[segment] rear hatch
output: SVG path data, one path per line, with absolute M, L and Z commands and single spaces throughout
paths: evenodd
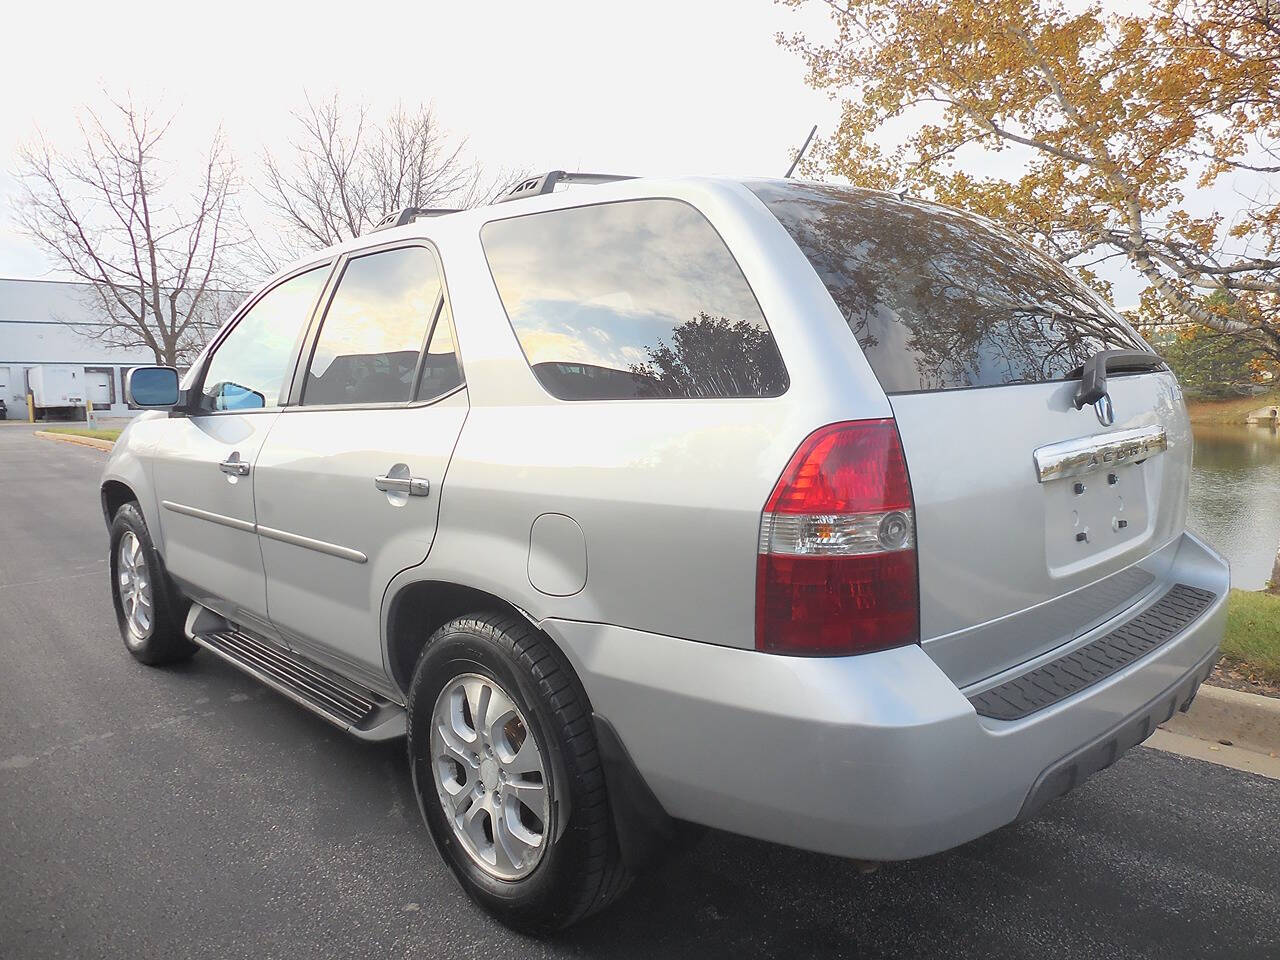
M 925 650 L 961 687 L 990 677 L 1082 635 L 1159 588 L 1163 548 L 1183 530 L 1192 447 L 1189 424 L 1175 378 L 1167 370 L 1109 373 L 1108 404 L 1075 406 L 1081 367 L 1102 349 L 1150 350 L 1137 334 L 1104 302 L 1058 264 L 979 218 L 949 208 L 874 191 L 815 184 L 755 181 L 748 184 L 791 234 L 831 293 L 890 399 L 903 443 L 914 499 L 920 575 L 921 635 Z

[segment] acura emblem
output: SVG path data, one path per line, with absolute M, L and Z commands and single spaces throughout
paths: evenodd
M 1104 394 L 1094 404 L 1095 412 L 1100 423 L 1104 426 L 1110 426 L 1114 424 L 1114 412 L 1112 402 L 1108 394 Z

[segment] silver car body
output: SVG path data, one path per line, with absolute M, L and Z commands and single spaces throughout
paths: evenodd
M 1193 440 L 1175 377 L 1166 371 L 1111 379 L 1114 426 L 1071 404 L 1074 382 L 887 396 L 819 276 L 778 219 L 741 183 L 717 178 L 633 179 L 417 221 L 316 254 L 289 273 L 375 246 L 426 241 L 439 257 L 466 385 L 435 403 L 384 409 L 289 407 L 193 416 L 141 415 L 116 444 L 103 478 L 134 491 L 170 573 L 200 605 L 402 704 L 405 694 L 392 649 L 397 598 L 421 582 L 458 583 L 518 609 L 557 643 L 577 670 L 596 712 L 614 726 L 640 774 L 671 816 L 812 850 L 867 859 L 907 858 L 949 848 L 1016 819 L 1049 776 L 1076 780 L 1146 735 L 1207 673 L 1223 631 L 1228 574 L 1222 558 L 1183 530 Z M 524 358 L 490 273 L 479 233 L 486 222 L 552 209 L 640 198 L 674 198 L 694 206 L 718 231 L 750 284 L 784 359 L 791 386 L 779 397 L 755 399 L 562 401 L 548 395 Z M 848 657 L 784 657 L 754 650 L 756 567 L 762 507 L 797 445 L 821 424 L 875 418 L 896 418 L 911 473 L 919 548 L 921 644 Z M 1213 600 L 1188 627 L 1147 655 L 1049 707 L 1012 722 L 978 715 L 970 698 L 1092 642 L 1151 607 L 1176 583 L 1210 591 Z M 1112 432 L 1163 429 L 1166 448 L 1115 468 L 1121 479 L 1077 493 L 1068 479 L 1039 481 L 1034 453 L 1065 441 L 1101 446 Z M 1123 533 L 1082 554 L 1065 546 L 1080 525 L 1099 529 L 1116 515 L 1118 496 L 1130 522 Z M 396 469 L 427 482 L 428 496 L 406 497 L 373 484 Z M 230 460 L 252 468 L 236 477 L 218 466 Z

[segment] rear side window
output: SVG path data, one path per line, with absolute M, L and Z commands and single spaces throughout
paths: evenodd
M 442 285 L 433 255 L 425 247 L 413 246 L 362 255 L 347 262 L 327 311 L 312 354 L 301 401 L 303 405 L 330 404 L 380 404 L 409 402 L 415 395 L 419 363 L 429 331 L 442 307 Z
M 1103 348 L 1149 349 L 1115 312 L 1067 270 L 1024 243 L 998 231 L 982 219 L 956 210 L 873 191 L 827 185 L 755 181 L 746 183 L 788 231 L 829 290 L 886 392 L 926 391 L 1060 380 Z
M 544 388 L 564 400 L 659 398 L 729 398 L 778 396 L 788 388 L 787 375 L 771 331 L 743 275 L 718 233 L 696 209 L 677 200 L 653 199 L 590 205 L 491 222 L 482 229 L 482 241 L 496 287 L 528 362 Z

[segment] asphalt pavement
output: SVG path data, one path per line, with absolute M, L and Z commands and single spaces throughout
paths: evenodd
M 402 743 L 372 746 L 355 741 L 206 653 L 178 668 L 152 669 L 133 662 L 119 639 L 108 595 L 105 531 L 96 493 L 103 452 L 32 438 L 28 427 L 0 425 L 0 958 L 141 958 L 650 957 L 1089 957 L 1280 957 L 1280 782 L 1140 747 L 1029 822 L 1007 828 L 952 852 L 862 875 L 851 863 L 715 832 L 661 872 L 642 879 L 616 907 L 551 941 L 512 935 L 469 903 L 437 856 L 412 800 Z

